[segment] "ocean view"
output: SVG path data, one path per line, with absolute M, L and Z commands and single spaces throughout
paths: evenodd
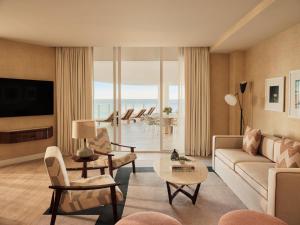
M 155 99 L 122 99 L 121 102 L 122 113 L 124 113 L 127 109 L 132 108 L 135 110 L 134 113 L 137 113 L 139 110 L 144 108 L 148 110 L 151 107 L 156 107 L 156 108 L 155 112 L 158 112 L 159 106 L 159 100 Z M 94 99 L 94 118 L 100 119 L 104 119 L 108 117 L 113 111 L 113 99 Z M 165 106 L 172 107 L 173 111 L 174 112 L 178 112 L 178 100 L 174 99 L 176 100 L 169 100 L 169 104 Z

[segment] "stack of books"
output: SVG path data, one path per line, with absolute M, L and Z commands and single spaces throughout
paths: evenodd
M 172 165 L 172 171 L 175 172 L 191 172 L 195 170 L 195 169 L 194 165 L 188 164 L 175 164 L 177 165 Z

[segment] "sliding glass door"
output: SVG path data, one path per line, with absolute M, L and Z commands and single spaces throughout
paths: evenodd
M 135 146 L 142 151 L 160 151 L 160 127 L 159 123 L 160 101 L 160 48 L 138 48 L 132 47 L 130 48 L 122 48 L 121 80 L 121 103 L 124 122 L 121 123 L 121 130 L 122 128 L 121 139 L 122 143 Z M 132 113 L 130 118 L 125 118 L 131 111 Z
M 179 151 L 179 152 L 183 152 L 184 144 L 184 107 L 183 94 L 182 86 L 183 88 L 182 80 L 181 65 L 179 59 L 179 55 L 178 48 L 163 48 L 162 57 L 162 83 L 163 89 L 162 97 L 163 101 L 162 104 L 163 112 L 161 116 L 162 142 L 160 147 L 164 150 L 168 150 L 175 149 Z
M 177 48 L 163 48 L 132 47 L 128 48 L 95 48 L 95 60 L 94 107 L 94 117 L 100 121 L 99 125 L 107 127 L 112 140 L 122 144 L 136 146 L 138 151 L 169 151 L 175 148 L 183 152 L 183 144 L 184 140 L 182 118 L 184 116 L 181 111 L 182 103 L 180 95 L 182 92 L 181 88 Z M 108 120 L 115 113 L 115 123 Z
M 115 105 L 116 101 L 114 91 L 115 93 L 114 71 L 113 67 L 114 65 L 113 52 L 113 48 L 96 48 L 94 55 L 95 60 L 94 63 L 94 119 L 98 120 L 98 125 L 102 127 L 106 127 L 108 131 L 111 140 L 117 141 L 117 136 L 116 127 L 114 124 L 114 120 L 116 119 L 114 115 L 115 110 Z

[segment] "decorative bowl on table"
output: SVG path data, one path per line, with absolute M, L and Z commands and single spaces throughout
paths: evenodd
M 181 162 L 179 163 L 183 165 L 184 164 L 187 162 L 193 161 L 192 160 L 184 156 L 180 156 L 178 159 L 179 162 Z

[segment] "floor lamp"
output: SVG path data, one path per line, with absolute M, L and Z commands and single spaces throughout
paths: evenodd
M 228 105 L 233 106 L 234 106 L 238 103 L 240 110 L 240 135 L 244 134 L 243 133 L 243 126 L 244 122 L 243 113 L 243 108 L 239 97 L 239 93 L 237 91 L 237 93 L 233 95 L 234 94 L 227 94 L 225 97 L 225 101 Z M 243 99 L 243 95 L 245 91 L 247 86 L 247 82 L 245 81 L 244 81 L 240 83 L 240 91 L 242 95 L 242 99 Z

